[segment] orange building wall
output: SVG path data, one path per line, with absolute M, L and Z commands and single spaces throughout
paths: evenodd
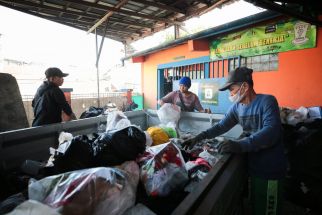
M 319 28 L 317 36 L 317 47 L 315 48 L 292 51 L 279 53 L 279 66 L 278 71 L 262 72 L 254 72 L 253 75 L 255 86 L 256 93 L 265 93 L 274 95 L 277 99 L 280 106 L 295 108 L 302 106 L 322 106 L 322 28 Z M 180 56 L 185 56 L 185 59 L 195 58 L 203 56 L 209 55 L 209 51 L 189 52 L 187 43 L 179 46 L 165 50 L 146 56 L 144 64 L 142 68 L 143 80 L 143 88 L 145 103 L 145 108 L 156 108 L 157 90 L 157 65 L 166 63 L 175 62 L 174 58 Z
M 263 72 L 265 73 L 255 72 L 253 76 L 254 77 L 255 89 L 257 93 L 266 93 L 275 95 L 278 101 L 280 106 L 287 107 L 297 108 L 301 106 L 322 106 L 322 28 L 319 28 L 317 39 L 317 47 L 315 48 L 284 52 L 279 53 L 279 69 L 275 72 Z

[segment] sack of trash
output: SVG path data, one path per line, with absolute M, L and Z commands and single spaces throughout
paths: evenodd
M 104 114 L 104 110 L 105 112 L 104 108 L 101 108 L 92 106 L 90 107 L 89 108 L 89 109 L 85 111 L 81 114 L 80 119 L 91 118 L 89 117 L 94 117 Z
M 282 107 L 280 109 L 280 115 L 282 124 L 286 124 L 294 126 L 296 126 L 300 123 L 308 123 L 312 122 L 317 119 L 320 119 L 322 114 L 321 113 L 321 108 L 317 106 L 318 107 L 304 107 L 302 106 L 295 110 L 296 109 L 294 109 Z
M 169 195 L 172 191 L 181 190 L 188 181 L 188 174 L 185 168 L 185 163 L 180 151 L 175 145 L 170 142 L 170 143 L 163 144 L 151 147 L 147 149 L 144 155 L 137 160 L 140 166 L 140 177 L 144 185 L 146 191 L 149 196 L 159 196 L 163 197 Z
M 67 141 L 60 144 L 58 148 L 54 151 L 52 156 L 48 159 L 47 167 L 44 168 L 42 172 L 45 176 L 53 175 L 76 170 L 87 168 L 94 167 L 94 159 L 93 152 L 92 143 L 96 138 L 91 139 L 86 135 L 81 135 L 74 137 L 71 141 Z
M 150 136 L 152 139 L 152 144 L 153 146 L 161 144 L 168 142 L 169 142 L 169 137 L 168 135 L 162 128 L 158 127 L 149 127 L 147 130 L 147 132 Z
M 145 151 L 146 145 L 146 136 L 144 132 L 139 128 L 135 126 L 131 126 L 118 130 L 112 130 L 104 133 L 94 141 L 92 145 L 94 157 L 94 166 L 109 166 L 118 165 L 126 161 L 134 160 L 141 154 Z
M 122 214 L 129 208 L 133 207 L 135 203 L 135 198 L 139 177 L 139 168 L 135 162 L 128 162 L 121 166 L 124 170 L 113 168 L 102 167 L 68 172 L 63 174 L 47 177 L 41 180 L 33 182 L 29 185 L 28 191 L 29 195 L 29 199 L 38 201 L 56 209 L 60 213 L 64 215 L 85 215 Z

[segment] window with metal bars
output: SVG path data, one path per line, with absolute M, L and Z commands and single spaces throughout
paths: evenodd
M 226 76 L 230 70 L 234 69 L 240 65 L 240 58 L 239 56 L 237 57 L 232 57 L 230 58 L 213 61 L 199 63 L 181 66 L 164 69 L 164 77 L 169 80 L 179 80 L 181 77 L 186 76 L 190 77 L 192 80 L 195 79 L 221 78 Z
M 222 78 L 228 75 L 228 72 L 240 66 L 240 62 L 241 58 L 240 56 L 235 56 L 237 57 L 232 57 L 225 59 L 218 60 L 209 62 L 209 78 Z
M 254 72 L 265 71 L 273 71 L 278 69 L 278 54 L 274 53 L 275 54 L 262 55 L 246 57 L 239 56 L 223 59 L 212 61 L 193 64 L 175 67 L 164 69 L 164 77 L 169 80 L 179 80 L 182 76 L 187 76 L 193 79 L 222 78 L 227 76 L 228 72 L 240 66 L 246 66 L 253 69 Z
M 164 72 L 164 77 L 168 79 L 177 80 L 179 80 L 181 77 L 186 76 L 190 77 L 192 79 L 204 79 L 205 77 L 205 63 L 196 63 L 198 64 L 193 64 L 189 65 L 174 67 L 165 69 Z
M 270 71 L 274 71 L 278 70 L 279 61 L 278 60 L 278 53 L 274 53 L 272 54 L 262 55 L 246 57 L 241 58 L 241 66 L 247 66 L 248 68 L 252 68 L 254 72 Z

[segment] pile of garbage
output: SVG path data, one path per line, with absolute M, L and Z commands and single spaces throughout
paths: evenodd
M 124 102 L 122 107 L 116 107 L 118 106 L 114 103 L 109 102 L 105 105 L 103 107 L 99 107 L 91 106 L 88 108 L 82 113 L 81 112 L 80 119 L 82 119 L 89 118 L 98 116 L 107 115 L 110 113 L 116 112 L 120 110 L 124 111 L 122 112 L 128 111 L 132 111 L 138 108 L 138 104 L 134 103 L 136 102 L 131 101 L 130 103 L 124 104 Z
M 322 199 L 321 195 L 322 189 L 322 130 L 321 107 L 311 107 L 309 108 L 301 107 L 297 109 L 283 108 L 280 110 L 283 129 L 283 138 L 287 155 L 289 166 L 285 183 L 285 189 L 286 199 L 317 214 L 322 214 Z
M 68 133 L 62 132 L 59 137 L 59 147 L 51 150 L 51 155 L 47 161 L 43 163 L 35 161 L 26 161 L 22 167 L 23 172 L 31 177 L 29 183 L 27 191 L 10 197 L 0 204 L 0 213 L 23 214 L 27 209 L 35 214 L 107 214 L 169 214 L 184 199 L 186 195 L 194 190 L 199 183 L 222 157 L 218 152 L 216 148 L 221 138 L 201 141 L 190 150 L 183 149 L 182 144 L 184 140 L 180 138 L 180 134 L 177 129 L 177 124 L 180 117 L 180 108 L 173 106 L 164 105 L 158 112 L 161 124 L 151 127 L 144 132 L 140 127 L 133 125 L 122 112 L 118 111 L 111 113 L 107 116 L 106 130 L 104 132 L 85 135 L 79 135 L 74 137 Z
M 302 106 L 297 109 L 294 109 L 285 107 L 281 107 L 280 110 L 280 115 L 282 124 L 286 124 L 290 125 L 295 126 L 300 123 L 309 123 L 322 118 L 322 111 L 321 107 L 315 106 L 317 107 L 304 107 Z
M 110 112 L 118 111 L 118 108 L 115 103 L 108 102 L 104 107 L 99 107 L 91 106 L 84 111 L 80 116 L 80 119 L 82 119 L 94 117 L 104 115 L 108 115 L 109 111 Z

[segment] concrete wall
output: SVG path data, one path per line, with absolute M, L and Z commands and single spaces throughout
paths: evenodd
M 317 34 L 317 44 L 316 48 L 306 49 L 279 53 L 279 69 L 274 72 L 254 73 L 255 91 L 262 93 L 267 93 L 275 95 L 278 101 L 280 106 L 285 106 L 294 108 L 298 108 L 300 106 L 322 106 L 322 95 L 321 91 L 322 73 L 322 28 L 319 28 Z
M 72 100 L 71 102 L 72 108 L 77 118 L 79 118 L 82 113 L 91 106 L 97 107 L 97 98 L 81 98 L 78 94 L 77 98 L 73 98 L 73 94 L 72 96 Z M 125 105 L 127 101 L 127 99 L 125 95 L 120 96 L 100 97 L 100 102 L 101 106 L 105 106 L 108 102 L 115 103 L 118 109 L 122 110 L 123 105 Z M 26 113 L 28 120 L 29 126 L 31 126 L 34 117 L 33 114 L 33 110 L 31 105 L 32 97 L 29 98 L 29 99 L 23 102 L 23 103 Z

